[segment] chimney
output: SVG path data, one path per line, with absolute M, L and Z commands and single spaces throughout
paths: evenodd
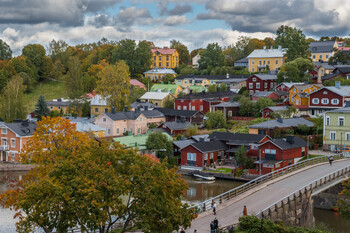
M 128 111 L 128 107 L 126 107 L 128 106 L 124 107 L 124 112 L 127 112 Z
M 335 81 L 335 87 L 339 89 L 340 89 L 341 85 L 340 81 Z
M 227 79 L 231 78 L 230 77 L 229 73 L 227 73 L 226 76 Z
M 28 120 L 22 120 L 22 124 L 21 122 L 22 126 L 28 127 L 29 125 L 29 124 Z
M 288 142 L 290 144 L 294 144 L 294 136 L 286 136 L 286 142 Z
M 56 100 L 58 101 L 56 102 L 62 102 L 62 99 L 60 98 Z
M 115 111 L 115 107 L 112 107 L 111 113 L 113 113 L 114 115 Z
M 282 123 L 283 123 L 283 119 L 282 118 L 278 118 L 277 121 L 277 122 Z

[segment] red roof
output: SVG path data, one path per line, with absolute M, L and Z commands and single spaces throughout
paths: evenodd
M 165 55 L 169 55 L 173 54 L 176 50 L 177 49 L 163 48 L 155 48 L 151 49 L 152 53 L 154 53 L 158 51 L 159 53 Z
M 145 85 L 139 81 L 135 79 L 131 79 L 130 82 L 131 85 L 136 86 L 140 88 L 141 88 L 145 89 Z
M 341 47 L 338 47 L 338 50 L 341 51 L 349 51 L 350 49 L 350 47 L 346 47 L 345 46 Z

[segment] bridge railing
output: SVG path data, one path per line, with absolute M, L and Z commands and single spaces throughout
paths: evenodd
M 194 208 L 199 213 L 204 212 L 212 208 L 214 201 L 218 205 L 230 200 L 231 199 L 262 184 L 294 171 L 312 165 L 317 164 L 328 161 L 328 156 L 320 156 L 317 157 L 301 161 L 297 163 L 279 169 L 264 175 L 258 177 L 246 183 L 235 188 L 225 192 L 219 195 L 202 202 L 191 206 L 188 208 Z M 342 154 L 336 154 L 331 156 L 336 160 L 343 158 Z
M 301 188 L 293 193 L 288 195 L 277 201 L 255 215 L 262 218 L 267 215 L 270 214 L 265 212 L 270 212 L 274 210 L 279 206 L 283 204 L 285 204 L 289 201 L 293 201 L 294 199 L 297 195 L 295 195 L 299 193 L 302 191 L 312 191 L 326 183 L 327 183 L 336 179 L 340 177 L 344 177 L 346 174 L 350 173 L 350 166 L 348 166 L 337 170 L 330 174 L 326 175 L 311 182 Z

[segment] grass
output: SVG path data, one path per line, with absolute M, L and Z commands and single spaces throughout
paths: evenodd
M 67 95 L 63 82 L 55 81 L 48 81 L 46 82 L 38 83 L 34 88 L 33 92 L 24 95 L 23 101 L 28 113 L 32 112 L 35 108 L 35 104 L 37 103 L 38 98 L 42 95 L 44 96 L 46 101 L 50 101 L 53 99 L 61 98 L 65 97 L 66 99 Z
M 202 171 L 217 173 L 232 173 L 232 169 L 226 168 L 219 168 L 215 170 L 204 170 Z
M 322 157 L 324 155 L 312 155 L 310 153 L 307 159 L 307 156 L 305 156 L 300 160 L 298 161 L 303 161 L 308 159 L 309 158 L 309 159 L 318 157 Z

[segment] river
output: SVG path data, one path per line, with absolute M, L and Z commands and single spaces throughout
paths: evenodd
M 242 182 L 238 182 L 226 180 L 205 181 L 199 180 L 193 177 L 183 176 L 183 177 L 187 182 L 189 186 L 188 190 L 184 196 L 184 200 L 194 203 L 198 203 L 227 191 L 236 187 L 243 184 Z M 322 210 L 314 208 L 315 223 L 325 225 L 335 233 L 345 233 L 350 232 L 350 222 L 341 217 L 338 213 L 332 211 Z M 15 212 L 8 209 L 0 208 L 0 232 L 15 233 L 16 231 L 15 227 L 16 219 L 13 218 Z M 6 191 L 8 188 L 7 184 L 6 184 L 8 180 L 19 180 L 28 172 L 0 172 L 0 193 Z

